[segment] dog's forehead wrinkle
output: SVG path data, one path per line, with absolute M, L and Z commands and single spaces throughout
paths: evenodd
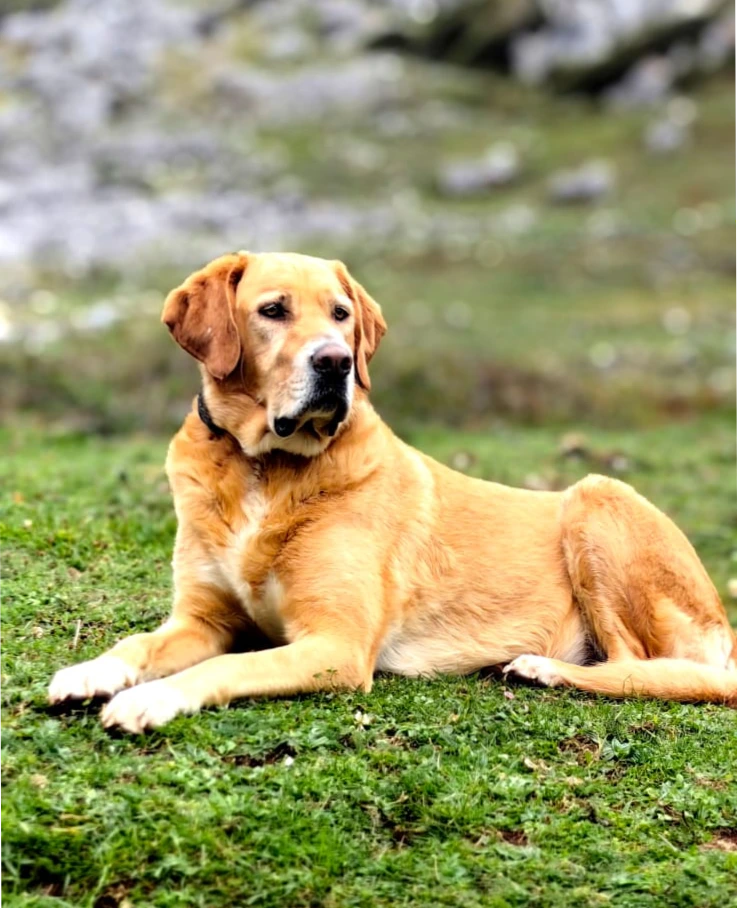
M 277 302 L 284 303 L 290 301 L 290 294 L 282 288 L 273 287 L 260 290 L 256 293 L 255 300 L 257 304 L 264 302 Z
M 342 295 L 343 288 L 334 269 L 330 263 L 323 259 L 296 254 L 269 253 L 260 255 L 255 258 L 253 265 L 246 270 L 241 286 L 251 296 L 259 297 L 263 294 L 287 293 L 294 298 L 305 299 L 313 298 L 328 299 Z

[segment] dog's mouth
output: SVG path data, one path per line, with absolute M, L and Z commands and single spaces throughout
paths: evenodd
M 325 437 L 333 437 L 348 414 L 348 402 L 344 394 L 332 393 L 325 393 L 308 402 L 302 411 L 296 415 L 276 417 L 273 421 L 272 429 L 275 435 L 281 439 L 286 439 L 300 432 L 319 440 Z

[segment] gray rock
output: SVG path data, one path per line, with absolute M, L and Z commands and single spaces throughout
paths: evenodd
M 518 152 L 511 143 L 498 143 L 490 148 L 483 157 L 478 159 L 449 162 L 440 169 L 437 180 L 440 191 L 449 196 L 463 196 L 481 193 L 497 187 L 504 186 L 516 180 L 519 176 L 521 169 Z
M 712 17 L 715 4 L 707 0 L 509 0 L 291 0 L 230 4 L 230 15 L 210 17 L 212 29 L 202 29 L 205 1 L 183 4 L 174 0 L 63 0 L 50 9 L 0 18 L 0 80 L 4 97 L 0 113 L 0 257 L 4 275 L 41 264 L 79 275 L 98 267 L 125 269 L 153 262 L 194 263 L 228 248 L 303 245 L 317 240 L 386 244 L 406 235 L 408 244 L 428 243 L 464 256 L 479 234 L 478 218 L 431 211 L 388 184 L 385 198 L 363 204 L 311 198 L 289 169 L 289 148 L 275 140 L 260 147 L 259 132 L 285 125 L 331 123 L 331 135 L 433 136 L 455 126 L 452 101 L 441 99 L 418 110 L 411 105 L 414 69 L 394 53 L 361 53 L 361 48 L 390 20 L 411 22 L 416 29 L 471 11 L 485 27 L 461 48 L 471 59 L 492 33 L 507 43 L 533 18 L 544 21 L 540 31 L 525 38 L 540 45 L 539 80 L 548 80 L 569 59 L 598 65 L 647 23 L 663 35 L 660 23 L 711 22 L 698 39 L 664 54 L 676 77 L 687 67 L 707 68 L 728 58 L 734 19 Z M 521 164 L 515 147 L 500 144 L 478 160 L 449 162 L 436 174 L 440 190 L 454 196 L 485 192 L 519 178 Z M 561 201 L 589 201 L 612 191 L 612 172 L 590 167 L 552 192 Z M 382 153 L 359 138 L 345 144 L 344 163 L 362 170 L 382 168 Z M 498 237 L 529 229 L 535 215 L 521 207 L 483 226 Z M 249 47 L 247 64 L 234 48 Z
M 30 92 L 46 106 L 57 125 L 75 132 L 90 132 L 103 124 L 117 106 L 131 100 L 150 87 L 152 70 L 162 51 L 174 45 L 184 45 L 196 35 L 196 18 L 193 12 L 164 3 L 134 0 L 67 0 L 50 10 L 16 14 L 4 18 L 0 32 L 4 41 L 26 51 L 26 68 L 17 78 L 16 86 Z
M 735 17 L 733 12 L 727 11 L 707 25 L 700 36 L 697 47 L 697 63 L 700 69 L 710 72 L 734 62 L 735 40 Z
M 509 70 L 524 82 L 562 88 L 599 89 L 622 78 L 642 57 L 654 52 L 667 56 L 678 75 L 728 65 L 734 51 L 734 17 L 724 0 L 389 0 L 371 5 L 386 12 L 376 40 L 386 46 L 398 46 L 434 58 L 440 58 L 467 65 L 481 64 Z
M 649 55 L 635 64 L 621 80 L 604 93 L 604 98 L 610 105 L 619 109 L 627 109 L 656 106 L 669 96 L 676 82 L 678 72 L 672 60 L 665 56 L 657 55 Z
M 377 42 L 392 44 L 432 58 L 443 58 L 458 64 L 472 65 L 477 63 L 494 64 L 504 68 L 506 57 L 506 48 L 511 37 L 523 29 L 535 26 L 541 18 L 539 0 L 442 0 L 425 0 L 425 2 L 402 2 L 395 4 L 395 9 L 404 7 L 403 14 L 397 9 L 397 15 L 387 21 L 386 34 L 377 36 Z
M 552 202 L 560 204 L 575 204 L 595 202 L 610 195 L 613 191 L 616 183 L 614 170 L 609 162 L 601 160 L 591 160 L 575 169 L 558 172 L 551 177 L 548 188 L 548 196 Z
M 667 154 L 675 152 L 686 144 L 690 137 L 690 128 L 697 117 L 698 111 L 696 104 L 692 99 L 681 96 L 676 96 L 669 101 L 665 108 L 664 114 L 647 127 L 644 134 L 644 143 L 647 150 L 654 154 Z
M 310 63 L 292 71 L 236 65 L 204 45 L 219 38 L 203 34 L 199 11 L 161 0 L 67 0 L 49 11 L 11 15 L 1 20 L 2 48 L 11 52 L 0 60 L 0 75 L 8 91 L 0 115 L 0 259 L 7 273 L 40 263 L 76 276 L 98 267 L 125 269 L 160 262 L 198 262 L 227 248 L 297 245 L 320 238 L 348 242 L 352 236 L 384 238 L 396 229 L 397 217 L 386 202 L 361 207 L 327 200 L 307 200 L 303 188 L 285 170 L 277 149 L 265 154 L 253 148 L 250 133 L 263 126 L 339 116 L 354 119 L 387 110 L 405 95 L 404 66 L 394 55 L 348 56 L 337 63 Z M 318 25 L 335 45 L 361 26 L 350 4 L 330 0 L 286 0 L 283 5 L 263 4 L 252 11 L 256 26 L 299 9 L 309 19 L 319 6 Z M 165 59 L 173 52 L 188 80 L 181 96 L 166 76 Z M 297 51 L 302 32 L 291 18 Z M 190 110 L 181 97 L 197 99 Z
M 288 34 L 293 47 L 299 42 L 308 45 L 319 44 L 322 49 L 346 54 L 354 54 L 387 30 L 395 19 L 405 17 L 407 8 L 419 5 L 416 0 L 380 0 L 376 2 L 367 0 L 304 0 L 282 0 L 278 3 L 260 2 L 254 9 L 250 18 L 254 29 L 260 31 L 269 41 L 269 36 Z M 303 37 L 297 38 L 298 32 Z
M 387 53 L 309 65 L 288 73 L 273 73 L 251 67 L 223 65 L 215 78 L 215 98 L 242 114 L 244 110 L 257 117 L 260 124 L 275 124 L 317 121 L 331 115 L 350 115 L 356 118 L 390 108 L 406 94 L 403 80 L 404 62 L 396 55 Z
M 646 149 L 653 154 L 660 155 L 673 153 L 683 147 L 689 139 L 689 131 L 687 127 L 678 124 L 667 118 L 663 118 L 651 123 L 645 131 L 644 142 Z
M 545 20 L 540 29 L 517 36 L 511 42 L 512 71 L 523 81 L 533 84 L 551 83 L 564 88 L 595 87 L 605 84 L 618 72 L 624 72 L 644 53 L 689 31 L 693 34 L 721 13 L 724 7 L 722 0 L 580 0 L 538 0 Z

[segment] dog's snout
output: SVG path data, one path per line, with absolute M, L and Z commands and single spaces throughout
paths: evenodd
M 315 371 L 328 377 L 344 377 L 348 375 L 353 365 L 353 359 L 343 346 L 333 343 L 328 343 L 316 350 L 311 359 L 312 364 Z

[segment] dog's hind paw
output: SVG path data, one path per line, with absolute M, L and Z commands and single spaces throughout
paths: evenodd
M 504 674 L 513 674 L 519 677 L 536 682 L 544 686 L 555 687 L 564 683 L 562 677 L 555 671 L 554 660 L 547 657 L 529 654 L 519 656 L 503 668 Z

